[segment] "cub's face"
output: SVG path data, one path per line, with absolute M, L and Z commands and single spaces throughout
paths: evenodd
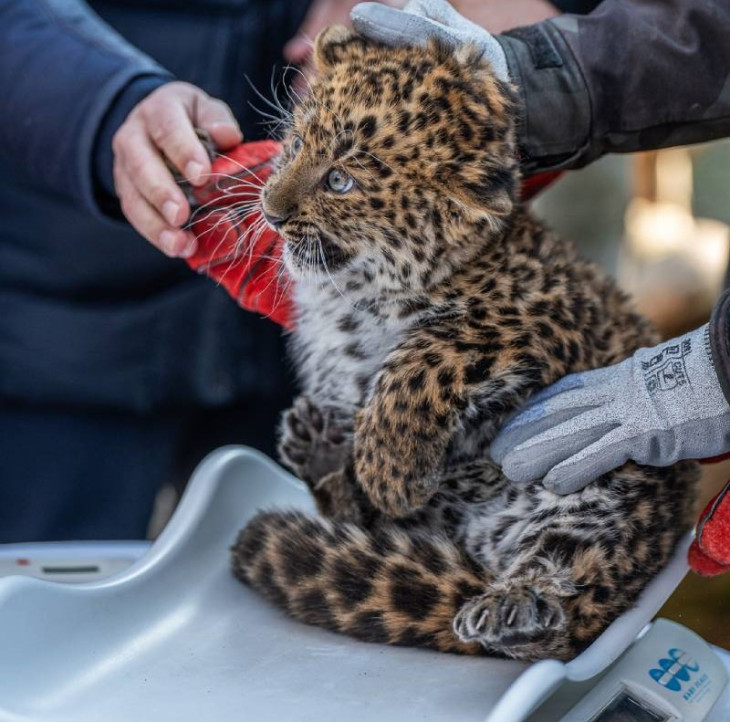
M 285 238 L 285 262 L 294 277 L 346 278 L 348 286 L 374 283 L 380 291 L 423 290 L 433 283 L 444 268 L 459 266 L 474 255 L 477 242 L 483 243 L 485 228 L 494 227 L 512 212 L 518 181 L 510 92 L 471 49 L 454 52 L 441 47 L 389 49 L 367 42 L 343 28 L 331 27 L 319 35 L 314 50 L 319 74 L 305 100 L 295 110 L 278 168 L 262 191 L 262 207 L 268 221 Z

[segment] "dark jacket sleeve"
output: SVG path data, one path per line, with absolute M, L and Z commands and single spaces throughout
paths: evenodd
M 713 140 L 730 134 L 730 0 L 604 0 L 595 11 L 585 16 L 567 15 L 510 32 L 498 37 L 507 55 L 510 71 L 522 97 L 523 110 L 521 140 L 525 168 L 529 171 L 580 167 L 607 153 L 646 150 Z
M 716 304 L 709 323 L 709 337 L 712 357 L 716 372 L 726 398 L 730 404 L 730 288 L 721 295 Z
M 96 161 L 93 157 L 96 139 L 106 115 L 128 88 L 139 88 L 138 79 L 148 77 L 167 79 L 171 75 L 151 59 L 128 44 L 80 0 L 4 0 L 0 5 L 0 86 L 4 99 L 0 122 L 0 151 L 35 182 L 71 198 L 92 210 L 96 209 L 94 182 Z
M 550 0 L 550 3 L 563 13 L 569 13 L 586 14 L 592 11 L 600 4 L 601 0 Z
M 117 200 L 113 177 L 114 154 L 112 147 L 113 137 L 134 107 L 148 95 L 162 85 L 172 79 L 155 75 L 149 75 L 135 78 L 122 90 L 106 112 L 100 124 L 92 152 L 95 194 L 99 210 L 109 217 L 121 217 L 121 209 Z

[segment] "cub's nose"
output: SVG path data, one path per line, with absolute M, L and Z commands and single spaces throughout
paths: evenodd
M 293 214 L 293 210 L 283 212 L 279 212 L 276 214 L 267 213 L 264 209 L 263 214 L 265 219 L 269 225 L 278 230 Z

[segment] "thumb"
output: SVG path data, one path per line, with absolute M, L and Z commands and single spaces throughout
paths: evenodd
M 359 34 L 386 45 L 398 47 L 407 46 L 426 46 L 431 38 L 437 39 L 452 48 L 458 41 L 448 27 L 427 17 L 409 12 L 408 9 L 400 10 L 377 3 L 368 2 L 356 5 L 351 14 L 353 26 Z
M 199 100 L 195 122 L 196 126 L 208 132 L 218 148 L 228 149 L 242 142 L 243 136 L 239 126 L 230 109 L 223 101 L 207 98 Z
M 285 46 L 283 52 L 285 59 L 290 63 L 296 65 L 302 65 L 307 61 L 312 52 L 312 42 L 308 39 L 306 35 L 300 33 L 290 40 Z
M 401 45 L 408 42 L 414 16 L 410 13 L 374 2 L 363 2 L 355 6 L 351 12 L 351 21 L 356 32 L 375 41 L 390 45 Z
M 447 26 L 456 25 L 464 22 L 465 18 L 446 0 L 411 0 L 406 7 L 407 11 L 430 19 Z

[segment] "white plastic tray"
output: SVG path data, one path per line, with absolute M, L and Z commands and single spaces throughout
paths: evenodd
M 260 508 L 281 506 L 313 508 L 305 488 L 263 455 L 242 447 L 229 447 L 214 453 L 199 466 L 173 519 L 149 552 L 124 572 L 103 581 L 69 586 L 25 577 L 0 579 L 0 722 L 125 722 L 148 719 L 157 722 L 244 721 L 269 722 L 416 721 L 480 721 L 520 722 L 566 680 L 586 680 L 599 673 L 621 653 L 656 612 L 684 575 L 686 542 L 668 568 L 649 587 L 636 607 L 614 623 L 590 649 L 567 665 L 552 660 L 533 665 L 486 658 L 469 658 L 367 644 L 292 621 L 230 576 L 228 548 L 242 525 Z
M 107 578 L 126 569 L 149 550 L 150 543 L 145 541 L 117 541 L 103 542 L 82 541 L 78 542 L 47 542 L 0 545 L 0 578 L 15 575 L 25 576 L 65 583 L 77 583 L 95 581 Z

